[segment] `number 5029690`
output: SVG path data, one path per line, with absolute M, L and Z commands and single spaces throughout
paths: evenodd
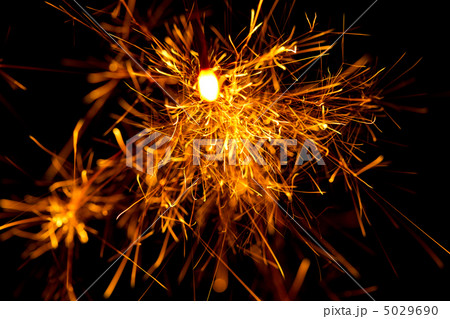
M 385 306 L 384 309 L 384 315 L 392 315 L 396 316 L 397 315 L 402 316 L 419 315 L 423 315 L 428 316 L 426 315 L 434 316 L 438 314 L 438 307 L 436 306 Z

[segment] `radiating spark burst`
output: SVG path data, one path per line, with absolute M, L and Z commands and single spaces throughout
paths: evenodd
M 24 258 L 34 259 L 51 250 L 57 250 L 60 256 L 66 256 L 66 271 L 63 276 L 61 291 L 55 293 L 55 287 L 49 286 L 44 295 L 48 299 L 58 298 L 76 300 L 71 278 L 74 249 L 77 243 L 86 244 L 89 239 L 89 233 L 96 235 L 98 232 L 85 224 L 92 219 L 102 219 L 106 218 L 124 195 L 118 194 L 109 194 L 105 197 L 102 193 L 103 189 L 115 174 L 111 169 L 113 161 L 107 160 L 100 162 L 96 172 L 91 168 L 93 156 L 92 152 L 87 167 L 83 168 L 81 164 L 82 160 L 76 151 L 77 134 L 82 124 L 81 120 L 74 131 L 74 149 L 75 165 L 72 165 L 48 150 L 32 137 L 38 145 L 53 156 L 53 165 L 63 179 L 52 184 L 49 188 L 49 195 L 43 198 L 28 196 L 22 202 L 4 199 L 0 200 L 0 206 L 5 211 L 6 217 L 14 217 L 11 221 L 0 226 L 0 230 L 7 230 L 0 235 L 3 240 L 12 236 L 16 236 L 32 240 L 23 253 Z M 39 224 L 41 228 L 39 232 L 34 231 Z M 49 271 L 50 274 L 55 273 L 54 269 Z M 54 283 L 53 279 L 49 278 L 50 282 Z
M 208 53 L 209 71 L 201 70 L 201 58 L 193 47 L 195 41 L 194 28 L 188 17 L 180 16 L 178 22 L 168 28 L 168 36 L 162 42 L 137 22 L 132 27 L 150 43 L 150 48 L 140 48 L 123 39 L 120 44 L 141 57 L 141 62 L 159 84 L 177 100 L 176 105 L 168 97 L 163 101 L 152 95 L 155 85 L 147 82 L 148 76 L 132 69 L 129 63 L 122 61 L 122 54 L 112 62 L 121 65 L 117 70 L 127 70 L 131 81 L 128 85 L 138 95 L 135 100 L 125 104 L 127 114 L 118 118 L 118 122 L 135 125 L 139 128 L 148 128 L 171 137 L 172 161 L 156 171 L 153 176 L 142 176 L 143 182 L 139 184 L 143 198 L 140 204 L 133 207 L 139 217 L 143 210 L 157 210 L 157 216 L 176 200 L 195 176 L 201 176 L 201 185 L 161 218 L 161 231 L 167 233 L 160 257 L 151 269 L 150 273 L 159 267 L 166 253 L 169 236 L 176 242 L 182 240 L 176 230 L 182 228 L 182 237 L 187 238 L 187 229 L 200 237 L 207 227 L 214 227 L 217 233 L 215 242 L 210 242 L 211 253 L 218 259 L 213 288 L 218 292 L 226 289 L 225 251 L 230 247 L 233 253 L 240 251 L 251 255 L 254 259 L 275 266 L 284 278 L 283 269 L 267 238 L 267 234 L 273 234 L 286 226 L 285 217 L 272 199 L 301 202 L 301 192 L 321 192 L 319 179 L 327 175 L 332 182 L 338 173 L 343 173 L 350 188 L 361 180 L 359 176 L 365 169 L 356 172 L 349 166 L 357 156 L 362 129 L 370 130 L 377 114 L 382 114 L 382 108 L 376 102 L 379 98 L 373 88 L 377 73 L 370 70 L 365 57 L 348 67 L 339 69 L 337 74 L 323 73 L 315 80 L 303 81 L 281 96 L 284 88 L 304 69 L 330 47 L 325 40 L 333 31 L 314 32 L 315 22 L 310 23 L 311 30 L 301 37 L 294 37 L 294 30 L 285 37 L 269 34 L 268 16 L 258 23 L 262 1 L 256 11 L 252 11 L 248 33 L 241 39 L 228 39 L 212 27 L 217 37 Z M 291 159 L 286 167 L 281 164 L 275 147 L 266 144 L 259 149 L 259 157 L 247 162 L 249 144 L 257 145 L 261 138 L 270 141 L 281 139 L 296 139 L 300 144 L 287 150 Z M 297 167 L 293 165 L 302 144 L 307 140 L 313 140 L 327 160 L 327 172 L 319 169 L 310 163 Z M 210 145 L 203 149 L 195 149 L 195 139 L 224 140 L 223 144 Z M 218 154 L 220 161 L 210 161 L 202 157 L 198 166 L 193 163 L 194 152 L 211 155 Z M 306 209 L 296 213 L 308 225 L 313 217 Z M 336 258 L 353 274 L 358 272 L 337 254 Z M 115 134 L 124 151 L 120 130 L 114 129 Z M 363 231 L 363 209 L 357 213 Z M 229 158 L 236 158 L 237 166 L 227 165 Z M 263 185 L 272 195 L 268 196 L 258 185 Z M 156 161 L 164 154 L 155 152 Z M 381 162 L 380 158 L 369 166 L 375 166 Z M 312 247 L 321 255 L 320 247 Z
M 178 275 L 178 282 L 182 281 L 190 267 L 203 270 L 209 267 L 214 269 L 210 291 L 222 292 L 227 289 L 229 273 L 256 299 L 260 297 L 232 270 L 237 266 L 227 261 L 235 254 L 250 255 L 258 269 L 267 269 L 281 299 L 294 299 L 301 287 L 310 265 L 309 259 L 303 258 L 292 286 L 285 288 L 283 266 L 279 259 L 281 233 L 289 228 L 317 255 L 327 259 L 331 256 L 356 278 L 359 272 L 319 235 L 314 216 L 302 198 L 305 193 L 323 194 L 322 185 L 326 182 L 333 183 L 338 175 L 342 177 L 355 205 L 355 215 L 364 236 L 367 217 L 359 192 L 361 187 L 371 187 L 360 177 L 364 172 L 383 163 L 382 155 L 370 163 L 363 163 L 359 155 L 365 150 L 367 135 L 375 142 L 376 118 L 385 114 L 381 105 L 382 91 L 375 87 L 379 71 L 374 71 L 368 66 L 369 60 L 366 56 L 349 65 L 344 64 L 334 73 L 321 67 L 312 71 L 289 90 L 285 91 L 298 75 L 330 48 L 328 37 L 335 34 L 332 30 L 316 32 L 316 17 L 312 22 L 307 18 L 311 30 L 298 37 L 294 31 L 276 35 L 268 22 L 277 4 L 276 0 L 268 16 L 261 17 L 262 0 L 251 14 L 249 26 L 235 40 L 210 26 L 216 37 L 206 52 L 210 67 L 205 71 L 201 61 L 205 58 L 196 44 L 195 13 L 175 17 L 173 24 L 165 23 L 167 34 L 163 42 L 152 33 L 148 24 L 134 16 L 135 0 L 121 1 L 98 14 L 110 12 L 112 24 L 102 24 L 126 52 L 111 44 L 116 56 L 110 60 L 108 70 L 89 75 L 90 83 L 105 83 L 85 97 L 93 106 L 84 123 L 75 130 L 78 135 L 123 81 L 130 90 L 117 101 L 126 112 L 115 116 L 116 122 L 107 133 L 113 132 L 122 154 L 100 163 L 93 172 L 81 169 L 81 177 L 66 179 L 53 185 L 50 196 L 23 204 L 3 199 L 0 204 L 5 210 L 28 211 L 38 216 L 5 224 L 2 229 L 11 228 L 4 236 L 18 235 L 36 240 L 37 244 L 28 250 L 27 257 L 36 257 L 48 250 L 57 248 L 62 240 L 70 252 L 77 236 L 81 243 L 87 242 L 89 232 L 96 232 L 85 224 L 90 218 L 111 218 L 107 212 L 114 208 L 124 195 L 98 187 L 104 182 L 117 183 L 132 175 L 134 179 L 134 195 L 127 198 L 129 206 L 118 215 L 117 226 L 126 228 L 133 249 L 128 249 L 104 294 L 106 298 L 112 294 L 128 262 L 132 262 L 131 285 L 135 284 L 138 268 L 156 281 L 152 274 L 159 271 L 176 243 L 192 241 L 193 249 L 185 254 L 185 262 Z M 154 167 L 154 175 L 144 174 L 126 168 L 126 147 L 122 132 L 127 130 L 130 136 L 145 128 L 170 137 L 171 161 L 162 167 Z M 153 265 L 146 271 L 139 262 L 143 249 L 141 243 L 158 233 L 164 236 L 159 255 Z M 326 161 L 326 167 L 320 167 L 308 162 L 300 166 L 294 165 L 302 145 L 307 140 L 313 141 Z M 277 205 L 276 201 L 285 202 L 298 222 L 317 238 L 319 245 L 301 234 Z M 281 163 L 277 146 L 269 143 L 261 144 L 262 139 L 271 142 L 282 139 L 295 139 L 300 143 L 287 149 L 288 163 Z M 101 30 L 73 8 L 61 6 L 60 10 L 107 38 Z M 34 223 L 42 224 L 42 231 L 36 234 L 26 233 L 23 229 Z M 200 148 L 193 143 L 197 139 L 209 139 L 213 144 Z M 141 237 L 146 227 L 158 220 L 158 228 Z M 128 59 L 130 53 L 144 67 L 145 73 Z M 164 155 L 164 150 L 157 150 L 153 153 L 156 164 Z M 76 298 L 72 286 L 66 284 L 70 299 Z M 193 161 L 195 152 L 202 153 L 198 165 Z M 256 145 L 258 153 L 248 152 L 248 148 Z M 207 160 L 206 155 L 217 156 L 218 161 Z M 160 87 L 169 96 L 161 97 Z M 190 189 L 193 179 L 200 182 Z M 237 165 L 229 165 L 233 158 Z

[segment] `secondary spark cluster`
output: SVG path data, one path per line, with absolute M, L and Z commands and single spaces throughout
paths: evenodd
M 316 240 L 312 240 L 297 228 L 296 239 L 331 264 L 336 261 L 355 277 L 359 273 L 320 236 L 314 215 L 303 198 L 303 194 L 324 194 L 323 185 L 340 181 L 355 204 L 355 217 L 364 235 L 366 214 L 359 193 L 360 187 L 371 187 L 360 177 L 364 172 L 382 163 L 382 156 L 366 164 L 359 158 L 369 138 L 376 142 L 376 118 L 385 114 L 379 102 L 383 96 L 376 86 L 379 71 L 371 69 L 367 56 L 333 70 L 316 63 L 332 48 L 330 39 L 340 34 L 332 30 L 317 31 L 316 16 L 313 21 L 306 17 L 310 30 L 299 36 L 294 28 L 288 32 L 275 32 L 269 21 L 277 2 L 266 15 L 262 14 L 262 0 L 251 13 L 248 25 L 236 38 L 220 32 L 213 24 L 201 23 L 212 35 L 206 51 L 209 68 L 202 68 L 193 19 L 194 13 L 191 9 L 165 23 L 165 39 L 157 38 L 149 22 L 134 14 L 135 1 L 127 0 L 92 13 L 96 19 L 110 19 L 100 26 L 68 4 L 56 8 L 98 33 L 108 41 L 112 37 L 111 56 L 106 70 L 90 74 L 88 80 L 100 86 L 85 97 L 92 106 L 90 113 L 75 129 L 70 147 L 59 154 L 52 154 L 53 166 L 47 175 L 56 179 L 47 198 L 26 197 L 24 202 L 3 199 L 0 204 L 7 215 L 26 212 L 1 227 L 3 239 L 18 235 L 31 241 L 24 253 L 25 258 L 33 259 L 54 250 L 56 258 L 65 258 L 65 270 L 60 278 L 61 289 L 56 295 L 52 286 L 44 297 L 74 300 L 88 288 L 72 285 L 73 248 L 99 239 L 117 257 L 123 256 L 103 296 L 110 297 L 125 272 L 125 265 L 131 264 L 131 286 L 142 275 L 165 289 L 169 289 L 158 275 L 176 246 L 183 246 L 184 263 L 176 275 L 178 282 L 183 281 L 189 269 L 199 273 L 193 284 L 194 288 L 201 280 L 211 282 L 211 289 L 219 293 L 227 289 L 230 275 L 234 277 L 254 299 L 259 299 L 258 293 L 236 273 L 237 265 L 230 262 L 236 254 L 248 256 L 268 279 L 267 285 L 278 285 L 277 290 L 282 299 L 295 299 L 310 265 L 310 260 L 302 258 L 294 283 L 285 282 L 284 264 L 279 260 L 283 250 L 282 239 L 286 230 L 296 229 L 295 222 L 309 231 Z M 79 155 L 76 144 L 90 120 L 117 91 L 121 93 L 116 101 L 124 112 L 112 115 L 115 124 L 104 134 L 117 144 L 116 155 L 105 159 L 94 158 L 93 153 Z M 171 160 L 163 166 L 155 166 L 152 174 L 143 173 L 140 167 L 127 168 L 126 140 L 145 128 L 170 138 L 165 148 L 151 150 L 155 163 L 164 158 L 167 147 L 171 149 Z M 128 238 L 119 248 L 109 243 L 114 231 L 106 233 L 88 226 L 93 219 L 103 220 L 117 229 L 125 229 Z M 295 166 L 302 144 L 307 140 L 315 143 L 326 165 L 318 167 L 314 160 Z M 274 144 L 274 140 L 297 140 L 298 144 L 287 147 L 288 162 L 280 161 L 280 147 Z M 140 264 L 146 249 L 159 250 L 158 256 L 151 267 Z M 200 139 L 214 141 L 196 150 L 194 141 Z M 248 151 L 250 145 L 257 145 L 257 156 Z M 27 232 L 28 227 L 41 226 L 39 232 Z M 205 155 L 218 155 L 218 160 L 210 161 Z M 199 163 L 195 163 L 194 152 L 200 152 Z M 162 235 L 162 242 L 151 239 Z M 230 166 L 230 157 L 236 161 Z M 69 159 L 72 152 L 74 165 Z M 81 166 L 87 160 L 87 168 Z

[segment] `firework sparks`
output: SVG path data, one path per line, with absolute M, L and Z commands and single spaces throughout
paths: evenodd
M 72 176 L 66 169 L 71 169 L 54 154 L 55 164 L 61 176 L 68 179 L 53 183 L 49 188 L 50 195 L 42 198 L 28 197 L 22 202 L 4 199 L 0 200 L 0 205 L 6 213 L 20 213 L 14 219 L 29 215 L 28 217 L 9 222 L 0 226 L 0 230 L 8 230 L 1 234 L 2 239 L 6 239 L 12 236 L 22 237 L 34 241 L 26 249 L 23 254 L 24 258 L 34 259 L 51 250 L 57 250 L 63 242 L 64 250 L 59 250 L 60 256 L 67 255 L 64 291 L 61 295 L 55 294 L 61 298 L 76 300 L 71 278 L 74 248 L 77 242 L 84 244 L 89 241 L 89 233 L 97 235 L 97 231 L 85 224 L 92 219 L 104 219 L 118 203 L 123 196 L 119 194 L 103 196 L 99 193 L 111 176 L 105 170 L 110 168 L 111 162 L 106 161 L 100 166 L 99 171 L 95 172 L 89 167 L 85 169 L 81 168 L 81 173 L 79 177 L 75 177 L 76 165 Z M 26 230 L 37 225 L 41 225 L 41 230 L 36 233 Z M 50 286 L 48 291 L 43 294 L 52 299 L 54 292 Z
M 307 236 L 296 231 L 297 239 L 311 249 L 315 255 L 334 262 L 346 273 L 358 278 L 359 272 L 319 234 L 315 217 L 303 199 L 303 194 L 325 194 L 324 185 L 334 183 L 340 176 L 355 205 L 355 218 L 364 236 L 369 222 L 360 194 L 360 188 L 371 186 L 361 177 L 367 170 L 384 165 L 382 155 L 367 164 L 361 158 L 368 138 L 376 142 L 376 118 L 385 116 L 381 102 L 383 93 L 376 85 L 381 70 L 373 70 L 366 56 L 351 64 L 344 64 L 334 72 L 322 67 L 300 79 L 298 75 L 306 72 L 337 43 L 328 42 L 333 30 L 317 31 L 316 16 L 312 21 L 306 16 L 310 29 L 299 37 L 294 30 L 276 35 L 269 26 L 270 16 L 261 15 L 262 0 L 251 13 L 248 27 L 235 39 L 211 26 L 215 38 L 207 46 L 197 8 L 189 14 L 174 17 L 172 24 L 165 23 L 166 37 L 162 40 L 154 35 L 148 24 L 134 15 L 135 1 L 128 0 L 98 12 L 113 19 L 111 24 L 100 24 L 67 6 L 56 7 L 77 21 L 89 27 L 111 42 L 112 54 L 106 70 L 90 74 L 89 82 L 102 84 L 85 98 L 93 107 L 86 119 L 75 128 L 71 145 L 60 154 L 50 153 L 54 161 L 52 170 L 63 178 L 51 185 L 49 197 L 25 199 L 25 203 L 6 199 L 0 200 L 0 206 L 7 212 L 28 212 L 30 217 L 9 222 L 0 227 L 3 240 L 15 235 L 33 240 L 24 253 L 25 257 L 36 258 L 49 251 L 60 249 L 63 242 L 67 254 L 66 291 L 69 299 L 76 299 L 71 274 L 74 245 L 87 243 L 91 234 L 101 238 L 99 231 L 87 226 L 91 219 L 112 220 L 118 228 L 124 228 L 131 246 L 122 252 L 102 238 L 102 242 L 123 258 L 103 296 L 110 297 L 123 274 L 127 263 L 132 263 L 131 286 L 135 285 L 138 271 L 167 289 L 157 277 L 175 246 L 192 242 L 192 252 L 183 252 L 184 262 L 177 277 L 181 283 L 190 267 L 199 270 L 212 269 L 210 292 L 224 293 L 232 276 L 257 300 L 259 296 L 239 277 L 230 261 L 237 254 L 250 256 L 258 267 L 271 274 L 275 286 L 287 279 L 279 255 L 283 230 L 295 228 L 288 217 L 312 234 Z M 93 153 L 89 154 L 88 167 L 82 168 L 82 158 L 77 152 L 77 141 L 90 120 L 116 91 L 124 92 L 117 100 L 124 113 L 113 115 L 115 122 L 105 134 L 112 132 L 120 152 L 108 159 L 99 160 L 93 166 Z M 130 137 L 145 129 L 169 138 L 165 149 L 144 145 L 132 159 L 133 169 L 128 168 L 126 136 Z M 281 299 L 296 299 L 312 261 L 303 257 L 292 285 L 284 289 L 277 287 Z M 158 234 L 162 236 L 157 258 L 148 269 L 140 264 L 144 243 Z M 143 154 L 152 154 L 152 174 L 142 173 L 143 166 L 135 159 Z M 293 213 L 287 216 L 277 203 L 286 202 Z M 312 143 L 317 152 L 303 152 L 304 143 Z M 27 232 L 26 228 L 40 224 L 42 229 L 38 233 Z M 165 165 L 153 165 L 165 159 L 167 147 L 171 158 Z M 127 192 L 117 186 L 125 181 L 129 183 Z M 74 165 L 65 161 L 73 150 Z M 317 166 L 318 156 L 322 157 L 325 165 Z

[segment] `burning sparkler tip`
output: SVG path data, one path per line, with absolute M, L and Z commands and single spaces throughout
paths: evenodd
M 215 101 L 218 97 L 219 93 L 219 83 L 216 75 L 213 70 L 209 69 L 205 69 L 200 72 L 198 79 L 198 83 L 199 91 L 201 98 L 209 102 Z

